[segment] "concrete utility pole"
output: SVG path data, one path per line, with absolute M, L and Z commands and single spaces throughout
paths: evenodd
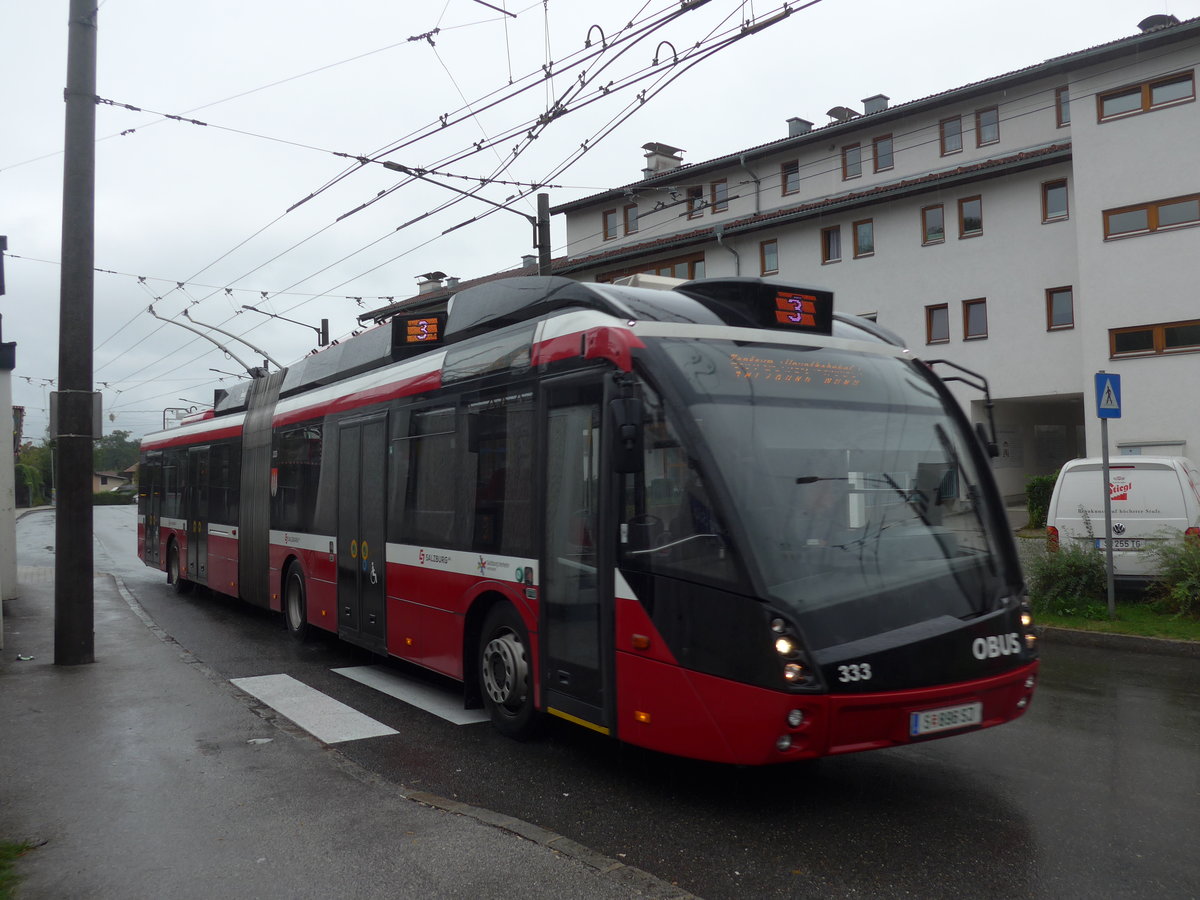
M 97 11 L 95 0 L 70 0 L 67 76 L 65 95 L 65 128 L 57 416 L 54 426 L 58 459 L 55 577 L 55 664 L 72 665 L 94 662 L 93 551 L 92 497 L 94 424 L 93 405 L 94 208 Z
M 551 275 L 551 247 L 550 228 L 549 195 L 545 192 L 537 194 L 537 210 L 536 233 L 537 245 L 539 252 L 539 275 Z
M 13 599 L 16 595 L 15 510 L 15 456 L 20 437 L 16 432 L 12 406 L 11 373 L 15 366 L 15 343 L 4 343 L 0 340 L 0 415 L 7 416 L 14 426 L 13 463 L 0 462 L 0 599 Z M 0 296 L 5 295 L 4 270 L 4 253 L 7 249 L 7 237 L 0 234 Z M 4 648 L 2 608 L 0 610 L 0 651 Z

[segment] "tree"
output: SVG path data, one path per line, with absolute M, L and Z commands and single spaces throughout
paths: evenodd
M 94 471 L 120 473 L 138 462 L 140 451 L 140 440 L 129 440 L 131 432 L 122 430 L 114 430 L 111 434 L 104 436 L 96 442 L 94 452 Z

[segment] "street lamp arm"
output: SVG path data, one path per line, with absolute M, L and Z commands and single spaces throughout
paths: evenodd
M 325 346 L 329 343 L 328 332 L 328 319 L 321 319 L 321 327 L 314 326 L 273 313 L 268 312 L 251 305 L 242 304 L 242 309 L 259 313 L 266 316 L 277 319 L 311 329 L 317 333 L 318 339 L 318 346 Z

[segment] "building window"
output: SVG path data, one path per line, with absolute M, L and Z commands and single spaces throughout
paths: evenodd
M 1070 123 L 1070 111 L 1069 88 L 1065 86 L 1056 89 L 1055 94 L 1056 122 L 1057 127 L 1067 127 Z
M 925 308 L 926 320 L 927 344 L 944 343 L 949 343 L 949 329 L 948 308 L 947 304 L 930 305 Z
M 799 167 L 798 161 L 792 161 L 784 162 L 781 167 L 781 175 L 782 193 L 785 195 L 796 193 L 800 190 Z
M 977 147 L 999 142 L 999 123 L 998 108 L 993 106 L 976 111 L 976 131 Z
M 638 232 L 638 208 L 636 204 L 628 204 L 623 207 L 624 227 L 624 232 L 627 236 Z
M 861 145 L 857 143 L 843 147 L 841 152 L 842 156 L 842 170 L 843 180 L 847 180 L 860 177 L 862 173 L 861 154 Z
M 922 245 L 929 245 L 943 243 L 945 238 L 944 225 L 944 210 L 942 204 L 923 208 L 921 213 L 922 219 Z
M 768 240 L 760 243 L 760 267 L 762 275 L 777 274 L 779 270 L 778 259 L 778 249 L 777 240 Z
M 1192 195 L 1103 211 L 1105 239 L 1144 234 L 1176 227 L 1200 224 L 1200 195 Z
M 1099 122 L 1143 113 L 1167 106 L 1195 100 L 1194 73 L 1190 71 L 1183 74 L 1118 89 L 1097 95 L 1098 117 Z
M 963 312 L 964 340 L 971 340 L 982 339 L 988 337 L 986 299 L 963 300 Z
M 831 226 L 822 229 L 821 234 L 822 262 L 827 263 L 837 262 L 841 260 L 840 226 Z
M 618 230 L 619 224 L 618 212 L 616 209 L 604 210 L 602 216 L 603 239 L 607 241 L 618 237 Z
M 1067 183 L 1065 179 L 1042 183 L 1042 222 L 1048 222 L 1069 219 L 1068 193 Z
M 1180 352 L 1200 352 L 1200 319 L 1151 325 L 1130 327 L 1109 330 L 1111 357 L 1132 356 L 1163 355 Z
M 704 189 L 700 186 L 696 186 L 687 188 L 687 218 L 692 219 L 702 217 L 705 203 L 704 198 Z
M 713 181 L 710 185 L 710 203 L 712 212 L 723 212 L 728 210 L 729 204 L 728 185 L 725 179 Z
M 870 257 L 874 253 L 873 220 L 868 219 L 853 223 L 854 258 Z
M 879 172 L 893 169 L 894 162 L 893 136 L 889 134 L 874 138 L 873 145 L 874 171 Z
M 1047 331 L 1072 329 L 1074 325 L 1073 312 L 1073 290 L 1070 286 L 1046 289 Z
M 962 151 L 962 128 L 960 115 L 941 120 L 940 125 L 940 137 L 941 155 L 943 156 Z
M 960 238 L 968 238 L 983 234 L 982 215 L 982 204 L 981 197 L 975 196 L 962 199 L 958 201 Z

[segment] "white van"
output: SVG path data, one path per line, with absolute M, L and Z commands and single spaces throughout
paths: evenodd
M 1110 481 L 1107 487 L 1111 500 L 1114 581 L 1131 586 L 1146 584 L 1156 573 L 1152 548 L 1161 541 L 1188 535 L 1200 537 L 1200 470 L 1186 457 L 1119 456 L 1110 458 Z M 1104 537 L 1103 466 L 1101 458 L 1075 459 L 1063 465 L 1052 495 L 1047 516 L 1047 528 L 1051 543 L 1088 543 L 1104 551 Z

